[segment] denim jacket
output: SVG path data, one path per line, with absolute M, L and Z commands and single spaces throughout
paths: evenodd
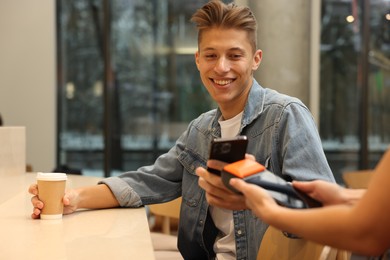
M 138 207 L 144 205 L 166 202 L 182 196 L 178 237 L 178 248 L 185 259 L 212 259 L 216 256 L 213 250 L 213 244 L 218 233 L 208 213 L 208 204 L 205 198 L 205 191 L 198 186 L 198 178 L 194 171 L 198 167 L 206 167 L 210 143 L 213 138 L 220 137 L 220 128 L 218 122 L 221 113 L 219 109 L 215 109 L 201 115 L 190 123 L 187 129 L 179 138 L 171 149 L 157 159 L 154 165 L 142 167 L 135 171 L 127 172 L 117 177 L 111 177 L 100 182 L 107 184 L 110 188 L 122 207 Z M 319 179 L 335 181 L 323 151 L 318 131 L 310 112 L 302 102 L 295 98 L 281 94 L 273 90 L 262 88 L 254 79 L 245 108 L 241 124 L 240 134 L 248 136 L 248 144 L 247 153 L 253 154 L 258 162 L 264 165 L 271 171 L 287 180 L 308 180 Z M 260 243 L 267 226 L 249 210 L 233 211 L 236 246 L 236 259 L 256 259 Z

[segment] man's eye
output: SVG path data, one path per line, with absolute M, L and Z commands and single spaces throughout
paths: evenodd
M 233 54 L 229 56 L 233 59 L 239 59 L 243 56 L 240 54 Z
M 209 59 L 211 58 L 215 58 L 217 56 L 213 54 L 209 54 L 204 56 Z

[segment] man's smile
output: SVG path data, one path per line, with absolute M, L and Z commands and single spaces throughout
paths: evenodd
M 235 80 L 233 79 L 215 79 L 211 78 L 210 80 L 216 84 L 221 86 L 225 86 L 232 83 Z

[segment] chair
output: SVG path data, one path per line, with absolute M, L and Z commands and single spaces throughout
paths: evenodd
M 179 198 L 169 202 L 159 204 L 155 204 L 149 205 L 150 212 L 154 215 L 162 218 L 162 233 L 167 234 L 167 235 L 171 234 L 171 221 L 174 220 L 178 220 L 179 218 L 180 213 L 181 197 Z
M 172 201 L 160 204 L 155 204 L 149 205 L 150 212 L 155 216 L 162 218 L 162 232 L 151 232 L 152 242 L 155 254 L 156 260 L 168 260 L 183 259 L 183 258 L 177 248 L 177 236 L 172 234 L 171 233 L 173 220 L 178 221 L 180 213 L 181 197 Z
M 328 246 L 322 245 L 303 239 L 292 239 L 287 237 L 279 230 L 270 226 L 266 231 L 262 240 L 257 257 L 257 260 L 275 260 L 273 259 L 282 260 L 349 260 L 351 255 L 349 252 L 332 248 Z
M 348 188 L 359 189 L 366 189 L 368 186 L 371 176 L 372 176 L 373 170 L 360 170 L 358 171 L 352 171 L 344 172 L 342 175 L 343 180 L 345 184 Z

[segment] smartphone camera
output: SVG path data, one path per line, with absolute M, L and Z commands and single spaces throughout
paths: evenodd
M 220 143 L 215 146 L 215 151 L 213 151 L 219 154 L 226 154 L 230 153 L 232 144 L 230 143 Z

